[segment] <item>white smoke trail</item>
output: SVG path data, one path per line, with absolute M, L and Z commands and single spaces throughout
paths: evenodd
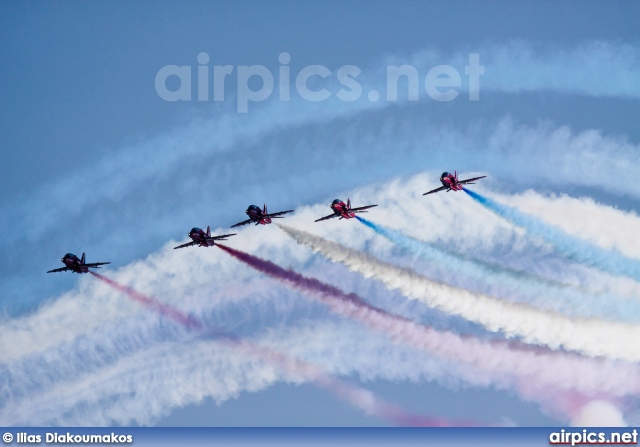
M 623 323 L 609 323 L 598 320 L 581 318 L 569 319 L 550 312 L 543 311 L 519 304 L 506 303 L 482 294 L 475 294 L 468 291 L 433 281 L 407 268 L 400 268 L 378 260 L 366 254 L 284 225 L 279 225 L 283 230 L 297 241 L 335 262 L 341 262 L 351 269 L 371 278 L 381 281 L 390 289 L 398 289 L 408 298 L 417 299 L 441 310 L 481 324 L 490 331 L 503 333 L 508 337 L 521 337 L 525 342 L 545 345 L 555 349 L 562 347 L 591 356 L 603 356 L 632 362 L 640 361 L 640 351 L 633 340 L 640 335 L 640 327 Z
M 150 424 L 173 408 L 211 397 L 220 403 L 243 392 L 256 392 L 278 381 L 301 383 L 309 379 L 327 381 L 318 369 L 300 368 L 297 361 L 290 367 L 282 368 L 284 362 L 270 362 L 270 355 L 254 355 L 263 348 L 251 344 L 247 349 L 223 341 L 209 340 L 167 340 L 131 351 L 102 339 L 96 341 L 101 349 L 93 350 L 111 361 L 96 368 L 92 368 L 93 354 L 88 357 L 64 357 L 57 366 L 46 362 L 51 359 L 51 354 L 38 356 L 42 364 L 53 367 L 53 371 L 38 369 L 27 371 L 26 377 L 14 371 L 16 388 L 36 379 L 47 380 L 52 373 L 58 378 L 43 389 L 36 389 L 10 401 L 0 409 L 0 419 L 3 425 L 105 425 Z M 313 330 L 318 334 L 331 334 L 331 339 L 318 353 L 308 352 L 306 357 L 318 364 L 326 363 L 330 372 L 351 374 L 359 371 L 366 375 L 378 365 L 377 350 L 387 351 L 387 358 L 411 359 L 411 366 L 421 365 L 412 373 L 412 377 L 446 377 L 441 367 L 427 360 L 413 360 L 413 356 L 389 346 L 383 338 L 358 336 L 361 332 L 343 325 L 314 326 Z M 346 399 L 369 414 L 384 417 L 402 418 L 406 415 L 381 401 L 372 393 L 329 379 L 327 385 L 345 394 Z M 286 345 L 283 335 L 271 330 L 270 334 L 260 336 L 260 343 L 265 345 L 264 351 L 273 350 L 268 345 Z M 374 376 L 403 377 L 408 369 L 395 363 Z M 301 330 L 303 334 L 308 335 L 308 327 Z M 128 327 L 120 331 L 124 337 Z M 293 333 L 286 331 L 285 337 L 290 337 Z M 138 344 L 139 340 L 134 338 L 131 343 Z
M 539 91 L 550 91 L 599 97 L 612 97 L 640 98 L 640 82 L 635 75 L 640 69 L 640 53 L 637 46 L 626 44 L 615 44 L 604 41 L 584 42 L 572 48 L 540 45 L 536 46 L 526 41 L 513 41 L 506 43 L 488 45 L 481 43 L 469 46 L 467 51 L 459 51 L 449 56 L 429 50 L 422 51 L 414 54 L 407 60 L 394 56 L 387 58 L 386 66 L 408 64 L 417 68 L 420 73 L 425 73 L 436 63 L 444 63 L 459 67 L 469 64 L 469 53 L 478 53 L 479 62 L 486 67 L 480 81 L 480 94 L 484 90 L 512 93 Z
M 43 402 L 37 397 L 38 405 L 50 405 L 46 397 L 57 393 L 61 383 L 68 383 L 70 376 L 74 382 L 69 386 L 82 400 L 86 400 L 86 387 L 78 388 L 78 379 L 88 376 L 102 376 L 100 380 L 104 380 L 104 371 L 112 370 L 129 357 L 138 357 L 157 350 L 152 340 L 159 337 L 163 344 L 176 345 L 174 338 L 184 339 L 184 334 L 162 334 L 147 325 L 123 325 L 121 321 L 116 321 L 116 330 L 100 331 L 101 340 L 81 339 L 75 345 L 44 353 L 37 358 L 29 357 L 26 361 L 0 368 L 0 377 L 7 400 L 0 405 L 4 417 L 15 418 L 16 409 L 34 400 L 32 396 L 44 396 Z M 248 341 L 243 341 L 222 333 L 223 346 L 265 362 L 278 369 L 301 377 L 329 390 L 366 413 L 400 425 L 446 425 L 457 425 L 461 422 L 413 414 L 397 406 L 386 403 L 374 394 L 330 376 L 314 365 L 296 360 L 278 352 Z M 203 329 L 201 322 L 191 317 L 187 318 L 176 310 L 151 297 L 146 296 L 127 288 L 125 292 L 137 301 L 146 302 L 151 309 L 174 322 L 180 322 L 181 327 L 199 331 Z M 58 395 L 54 400 L 63 412 L 65 404 Z M 124 381 L 131 381 L 131 370 Z M 28 414 L 38 413 L 37 409 Z M 215 331 L 212 336 L 221 332 Z M 184 350 L 190 350 L 187 345 Z
M 379 109 L 397 102 L 391 101 L 370 102 L 366 99 L 350 102 L 332 99 L 330 105 L 299 100 L 285 103 L 274 101 L 256 108 L 248 117 L 231 110 L 219 113 L 211 120 L 196 120 L 183 128 L 168 132 L 140 144 L 123 148 L 90 168 L 85 168 L 53 185 L 45 185 L 28 201 L 23 200 L 0 210 L 0 224 L 7 229 L 0 243 L 25 235 L 21 228 L 28 227 L 32 230 L 26 237 L 33 239 L 41 236 L 64 216 L 79 215 L 89 206 L 107 200 L 118 200 L 129 191 L 153 178 L 163 177 L 182 166 L 181 162 L 197 155 L 226 153 L 239 144 L 255 142 L 275 131 L 314 123 L 319 124 L 328 123 L 336 118 L 354 115 L 364 110 Z M 600 41 L 584 42 L 571 48 L 543 47 L 520 41 L 501 44 L 481 45 L 447 54 L 432 50 L 425 50 L 406 57 L 390 57 L 380 64 L 383 68 L 367 68 L 360 77 L 367 86 L 381 92 L 387 91 L 387 66 L 410 64 L 422 75 L 435 65 L 450 64 L 462 73 L 469 62 L 469 53 L 478 53 L 487 72 L 481 78 L 481 91 L 495 91 L 511 93 L 545 90 L 600 97 L 605 96 L 639 99 L 640 87 L 636 74 L 639 70 L 640 60 L 638 49 L 634 46 Z M 7 225 L 25 217 L 24 227 Z M 61 204 L 61 199 L 72 196 L 73 202 Z M 400 91 L 399 100 L 406 101 L 406 94 Z M 468 89 L 466 82 L 460 90 Z
M 491 194 L 500 201 L 538 218 L 547 224 L 556 227 L 573 236 L 592 243 L 606 250 L 615 250 L 627 257 L 640 258 L 640 244 L 635 235 L 640 225 L 640 217 L 634 211 L 623 211 L 617 208 L 600 203 L 589 197 L 572 197 L 565 195 L 543 195 L 532 190 L 519 194 L 511 195 Z M 640 284 L 632 279 L 617 276 L 614 281 L 611 275 L 599 272 L 591 268 L 584 267 L 578 281 L 573 282 L 586 289 L 606 295 L 620 296 L 637 299 L 640 297 Z
M 286 134 L 250 149 L 230 152 L 223 162 L 211 160 L 211 165 L 197 173 L 185 169 L 168 178 L 158 178 L 159 187 L 133 190 L 111 201 L 102 201 L 92 209 L 84 208 L 82 228 L 56 226 L 55 234 L 42 233 L 40 238 L 30 231 L 13 241 L 16 250 L 28 251 L 42 245 L 47 237 L 48 256 L 52 259 L 54 247 L 67 251 L 68 241 L 73 240 L 91 253 L 115 261 L 108 253 L 117 252 L 125 259 L 133 259 L 165 241 L 168 234 L 181 234 L 175 222 L 185 222 L 189 229 L 207 211 L 199 202 L 183 200 L 185 196 L 193 197 L 203 190 L 218 191 L 215 224 L 234 223 L 232 210 L 236 209 L 241 218 L 246 197 L 280 197 L 283 190 L 288 190 L 287 201 L 291 206 L 330 194 L 331 188 L 342 190 L 383 178 L 407 174 L 407 165 L 417 170 L 422 166 L 470 166 L 490 172 L 490 181 L 497 179 L 530 187 L 539 184 L 551 188 L 570 185 L 594 187 L 619 193 L 603 170 L 593 168 L 611 160 L 620 177 L 632 177 L 638 164 L 637 155 L 640 151 L 636 145 L 595 131 L 575 132 L 568 128 L 548 125 L 520 126 L 508 120 L 483 126 L 482 130 L 443 128 L 376 114 L 377 127 L 366 120 L 332 127 L 325 132 L 314 132 L 293 148 L 283 149 L 280 138 L 295 138 L 296 132 Z M 12 301 L 17 308 L 42 300 L 52 294 L 33 269 L 41 268 L 45 271 L 53 266 L 40 259 L 5 261 L 8 270 L 0 278 L 7 293 L 0 299 L 1 305 Z M 344 147 L 345 160 L 336 168 L 324 162 L 333 156 L 327 147 Z M 25 211 L 11 222 L 11 227 L 32 228 L 24 220 L 33 214 Z M 277 160 L 290 159 L 289 169 L 284 174 Z M 637 195 L 637 184 L 630 184 L 625 192 L 632 196 Z M 569 170 L 588 173 L 575 179 L 565 174 Z M 140 231 L 138 215 L 146 215 L 145 231 Z M 252 176 L 256 169 L 261 169 L 268 181 Z M 426 178 L 419 190 L 426 191 L 432 180 Z M 46 206 L 67 207 L 50 200 Z M 335 174 L 336 180 L 328 183 L 325 178 Z M 424 148 L 451 148 L 444 151 L 433 149 L 425 152 Z M 94 238 L 95 231 L 102 233 L 100 238 Z M 387 150 L 394 146 L 393 155 Z M 122 213 L 131 218 L 122 219 Z
M 125 316 L 139 313 L 134 306 L 121 299 L 100 290 L 99 285 L 83 286 L 83 293 L 74 293 L 74 300 L 66 307 L 61 305 L 55 313 L 49 311 L 56 305 L 43 307 L 33 315 L 20 321 L 12 320 L 3 325 L 4 331 L 0 333 L 0 341 L 5 343 L 0 351 L 4 357 L 6 346 L 8 355 L 3 359 L 16 366 L 16 359 L 21 359 L 30 354 L 52 355 L 46 348 L 56 346 L 64 340 L 76 339 L 109 322 L 119 321 Z M 141 289 L 159 292 L 164 299 L 191 312 L 197 312 L 205 298 L 192 304 L 185 300 L 186 296 L 193 298 L 194 292 L 206 288 L 210 290 L 227 284 L 225 278 L 244 282 L 250 275 L 232 264 L 212 255 L 208 249 L 177 253 L 169 248 L 154 255 L 147 260 L 125 268 L 116 273 L 118 279 Z M 618 370 L 615 362 L 611 368 L 603 367 L 592 369 L 600 375 L 600 383 L 596 374 L 581 374 L 583 367 L 576 367 L 571 374 L 556 366 L 549 367 L 550 371 L 559 371 L 557 382 L 570 389 L 593 390 L 623 395 L 636 393 L 635 374 L 624 365 Z M 261 252 L 280 262 L 287 262 L 298 266 L 306 263 L 309 257 L 305 249 L 295 250 L 295 243 L 285 244 L 289 239 L 283 236 L 281 240 L 273 231 L 264 238 L 266 228 L 245 231 L 234 245 L 248 250 Z M 379 352 L 367 351 L 372 357 L 366 368 L 359 368 L 357 372 L 367 377 L 392 376 L 398 380 L 415 380 L 435 377 L 420 372 L 420 366 L 401 361 L 403 356 L 392 361 L 393 365 L 386 365 L 389 353 L 388 347 L 380 347 Z M 499 382 L 489 373 L 467 368 L 469 372 L 465 376 L 463 368 L 456 369 L 450 365 L 442 372 L 442 384 L 454 379 L 452 375 L 463 377 L 471 383 L 486 386 L 499 383 L 506 387 L 510 381 Z M 463 229 L 456 236 L 464 236 L 467 241 L 473 241 L 472 237 L 482 240 L 488 232 L 500 233 L 501 224 L 487 219 L 479 233 L 475 227 Z M 350 226 L 347 222 L 336 235 L 347 240 L 351 238 L 355 243 L 364 244 L 366 240 L 356 226 Z M 456 221 L 447 221 L 445 216 L 451 212 L 437 211 L 434 206 L 434 218 L 425 226 L 445 236 L 447 232 L 438 229 L 432 224 L 440 219 L 443 228 Z M 333 354 L 326 362 L 332 368 L 342 368 L 346 375 L 355 371 L 353 367 L 338 362 L 337 355 Z M 315 213 L 320 210 L 319 206 L 312 209 L 301 209 L 295 222 L 312 221 Z M 362 197 L 376 195 L 387 189 L 389 195 L 397 194 L 399 190 L 383 185 L 377 186 L 367 193 L 358 194 Z M 418 189 L 428 180 L 424 175 L 414 179 L 399 195 L 406 194 L 407 190 Z M 321 354 L 331 353 L 336 339 L 329 343 L 316 345 Z M 345 354 L 345 359 L 356 361 L 358 348 Z M 322 337 L 320 333 L 311 331 L 305 342 L 313 344 L 313 337 Z M 32 340 L 25 344 L 26 353 L 14 348 L 25 340 Z M 167 409 L 158 402 L 153 411 L 166 413 Z M 335 227 L 327 227 L 327 234 L 335 233 Z M 372 336 L 360 334 L 355 338 L 368 339 Z M 59 335 L 69 329 L 68 335 L 60 339 Z M 246 293 L 250 294 L 261 288 L 255 287 Z M 341 331 L 335 335 L 339 337 L 348 336 Z M 304 351 L 300 345 L 290 350 Z M 247 296 L 242 292 L 237 292 L 236 297 Z M 425 362 L 424 358 L 418 357 L 415 362 Z M 130 405 L 122 396 L 122 405 Z M 460 195 L 449 199 L 452 204 Z M 410 206 L 420 210 L 424 213 L 423 207 Z M 389 369 L 376 371 L 384 365 Z M 149 404 L 152 408 L 156 403 L 150 400 Z M 145 415 L 147 410 L 141 409 L 140 414 Z M 71 372 L 83 371 L 79 367 Z M 60 389 L 64 391 L 65 385 L 60 385 Z M 211 296 L 207 295 L 206 300 L 212 300 Z M 411 225 L 409 220 L 403 225 Z M 412 357 L 414 352 L 405 356 Z M 120 417 L 126 419 L 123 412 Z M 490 237 L 486 240 L 496 241 Z M 98 298 L 94 303 L 93 296 Z M 93 310 L 85 313 L 85 309 Z M 90 324 L 83 328 L 84 323 Z M 136 385 L 132 382 L 131 389 Z
M 356 215 L 358 220 L 395 244 L 419 257 L 453 270 L 456 275 L 463 275 L 474 280 L 488 283 L 500 293 L 502 289 L 518 295 L 513 301 L 524 301 L 534 306 L 572 316 L 592 317 L 625 321 L 635 324 L 640 318 L 640 302 L 613 296 L 596 296 L 582 290 L 523 272 L 469 258 L 453 253 L 417 239 L 412 238 L 399 231 L 382 226 Z
M 452 335 L 441 343 L 440 350 L 435 349 L 440 355 L 451 357 L 451 352 L 459 351 L 455 359 L 468 355 L 468 359 L 461 359 L 481 365 L 494 365 L 490 368 L 486 367 L 479 374 L 468 372 L 466 380 L 476 384 L 493 384 L 504 388 L 513 383 L 512 375 L 515 369 L 519 375 L 529 381 L 542 380 L 540 392 L 549 391 L 549 384 L 564 382 L 560 387 L 588 387 L 591 391 L 595 390 L 602 392 L 611 390 L 624 393 L 633 393 L 635 382 L 627 377 L 620 377 L 625 375 L 634 376 L 624 365 L 612 365 L 613 375 L 606 365 L 595 369 L 596 363 L 566 362 L 559 361 L 550 365 L 546 360 L 533 352 L 525 353 L 519 358 L 513 356 L 502 358 L 503 350 L 499 349 L 492 350 L 487 346 L 479 346 L 473 339 L 459 340 L 457 345 L 450 339 Z M 82 356 L 75 358 L 74 362 L 70 361 L 77 349 L 72 347 L 67 355 L 62 355 L 60 364 L 63 369 L 59 373 L 55 366 L 42 360 L 50 359 L 52 352 L 43 353 L 41 359 L 30 359 L 19 368 L 17 364 L 12 365 L 13 377 L 29 383 L 36 379 L 37 374 L 42 374 L 47 378 L 56 375 L 58 384 L 54 386 L 51 384 L 45 387 L 45 392 L 40 389 L 33 390 L 29 397 L 21 401 L 17 407 L 25 409 L 17 413 L 40 415 L 40 409 L 52 405 L 62 405 L 61 401 L 62 397 L 55 393 L 61 392 L 65 397 L 63 407 L 70 406 L 79 414 L 72 417 L 66 412 L 57 423 L 64 425 L 68 420 L 75 424 L 86 419 L 74 419 L 89 417 L 81 410 L 88 400 L 99 406 L 105 406 L 119 415 L 123 408 L 131 408 L 132 403 L 128 400 L 130 392 L 120 391 L 120 386 L 134 387 L 137 379 L 131 377 L 131 373 L 122 372 L 126 377 L 120 377 L 119 373 L 113 379 L 110 375 L 105 378 L 105 371 L 112 370 L 115 366 L 103 365 L 96 370 L 88 372 L 90 377 L 97 376 L 97 383 L 113 382 L 116 389 L 115 397 L 105 390 L 103 394 L 94 395 L 89 392 L 90 385 L 77 388 L 77 382 L 85 380 L 83 376 L 87 374 L 87 365 L 99 364 L 99 360 Z M 368 376 L 375 370 L 374 376 L 390 374 L 389 369 L 392 365 L 391 370 L 411 371 L 410 377 L 415 378 L 415 374 L 420 374 L 420 358 L 414 354 L 404 355 L 404 358 L 414 359 L 418 363 L 401 367 L 395 362 L 388 367 L 384 367 L 390 360 L 388 348 L 381 347 L 378 352 L 360 348 L 356 351 L 368 352 L 371 356 Z M 128 362 L 128 358 L 146 354 L 132 354 L 122 350 L 122 345 L 115 341 L 89 351 L 103 353 L 109 358 L 122 358 L 118 362 Z M 113 337 L 118 331 L 122 332 L 123 339 L 127 340 L 126 344 L 137 343 L 138 337 L 133 337 L 134 333 L 129 325 L 124 325 L 119 321 L 113 321 L 113 327 L 104 329 L 102 333 Z M 335 369 L 336 355 L 333 348 L 336 344 L 334 339 L 322 348 L 316 343 L 309 343 L 320 349 L 319 361 L 328 365 Z M 291 340 L 294 344 L 293 348 L 298 351 L 306 344 L 294 334 L 284 341 Z M 344 338 L 360 339 L 366 346 L 368 337 L 346 337 L 332 330 L 331 333 Z M 321 331 L 313 330 L 308 333 L 317 339 L 322 336 Z M 348 363 L 355 361 L 354 355 L 344 355 L 344 361 Z M 6 410 L 6 414 L 13 414 L 16 406 L 12 405 Z M 142 371 L 140 380 L 148 380 L 148 372 Z M 12 388 L 22 388 L 23 386 L 13 382 Z M 86 345 L 87 340 L 78 340 L 82 345 Z M 215 392 L 226 396 L 223 389 Z M 111 407 L 112 399 L 116 399 L 115 407 Z M 120 399 L 124 400 L 123 405 L 117 405 Z M 607 378 L 606 383 L 602 383 L 602 376 Z M 135 414 L 146 415 L 146 410 Z M 67 390 L 74 395 L 68 398 Z M 156 411 L 168 411 L 165 407 Z M 142 364 L 143 368 L 153 366 Z M 35 364 L 41 368 L 31 368 Z M 74 378 L 70 384 L 68 378 Z M 45 396 L 42 402 L 39 396 Z M 172 400 L 169 405 L 176 405 Z M 104 420 L 94 415 L 99 421 Z M 81 403 L 77 403 L 75 399 L 79 399 Z M 448 368 L 449 376 L 452 369 Z M 48 401 L 45 397 L 51 395 Z M 72 399 L 69 404 L 66 399 Z M 142 385 L 141 390 L 147 389 Z M 185 361 L 180 358 L 179 363 Z M 415 345 L 416 341 L 409 343 Z M 141 325 L 136 323 L 136 328 Z M 510 370 L 505 372 L 505 367 Z M 176 372 L 172 368 L 171 373 Z
M 580 197 L 576 198 L 565 195 L 556 195 L 546 196 L 531 190 L 510 196 L 504 195 L 494 195 L 502 202 L 520 209 L 524 212 L 535 216 L 547 223 L 557 227 L 572 235 L 591 242 L 605 249 L 614 249 L 626 256 L 640 258 L 640 238 L 635 236 L 640 226 L 640 217 L 636 211 L 623 211 L 615 207 L 602 204 L 589 197 Z
M 464 191 L 478 203 L 516 225 L 525 228 L 531 236 L 539 237 L 550 243 L 562 254 L 572 260 L 614 275 L 623 275 L 640 282 L 640 259 L 626 257 L 616 250 L 606 250 L 575 237 L 541 221 L 533 216 L 523 213 L 516 208 L 504 205 L 490 198 L 465 188 Z

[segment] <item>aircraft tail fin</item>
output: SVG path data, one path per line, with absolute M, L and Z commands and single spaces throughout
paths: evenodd
M 209 237 L 211 236 L 210 227 L 209 225 L 207 228 L 206 236 Z
M 81 260 L 80 259 L 81 264 L 85 264 L 85 254 L 83 251 L 82 255 Z
M 267 212 L 267 208 L 266 204 L 264 204 L 263 209 L 263 214 L 265 214 L 266 216 Z
M 351 198 L 348 198 L 347 205 L 347 209 L 350 209 L 351 208 L 350 199 Z
M 457 183 L 458 181 L 457 170 L 455 170 L 454 173 L 455 182 Z

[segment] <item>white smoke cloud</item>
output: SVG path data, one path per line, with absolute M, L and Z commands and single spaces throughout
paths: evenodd
M 265 375 L 234 367 L 239 361 L 228 351 L 218 352 L 213 361 L 217 369 L 211 370 L 203 350 L 191 349 L 192 341 L 158 341 L 158 325 L 162 320 L 87 277 L 78 291 L 70 293 L 32 315 L 2 326 L 2 340 L 7 340 L 2 361 L 23 382 L 17 389 L 27 389 L 26 394 L 6 404 L 2 419 L 8 424 L 103 424 L 152 423 L 171 409 L 209 396 L 222 402 L 243 392 L 260 390 L 276 381 L 289 380 L 271 366 Z M 592 363 L 587 358 L 564 364 L 561 355 L 554 363 L 547 363 L 537 354 L 531 354 L 531 363 L 517 363 L 506 357 L 502 367 L 493 353 L 486 356 L 497 368 L 488 369 L 477 362 L 470 368 L 460 357 L 451 362 L 445 354 L 439 361 L 425 352 L 389 343 L 386 337 L 354 330 L 342 325 L 319 326 L 308 324 L 295 330 L 272 329 L 268 336 L 259 339 L 280 351 L 321 365 L 330 372 L 342 375 L 357 374 L 365 380 L 380 378 L 392 380 L 435 380 L 447 386 L 466 384 L 511 388 L 516 383 L 506 364 L 522 366 L 515 376 L 541 385 L 528 399 L 541 398 L 545 387 L 576 389 L 586 393 L 605 392 L 622 395 L 636 392 L 634 366 Z M 109 275 L 120 281 L 157 296 L 170 304 L 212 322 L 227 315 L 223 309 L 212 321 L 211 313 L 235 303 L 244 303 L 241 320 L 253 321 L 265 312 L 259 303 L 271 302 L 276 315 L 283 315 L 295 309 L 288 300 L 279 298 L 281 291 L 215 248 L 173 251 L 173 240 L 160 252 Z M 443 196 L 450 206 L 430 201 L 408 203 L 403 198 L 432 180 L 424 174 L 413 178 L 365 188 L 350 195 L 354 204 L 365 204 L 376 198 L 381 205 L 395 209 L 394 213 L 371 212 L 370 216 L 412 229 L 420 236 L 448 242 L 453 236 L 440 228 L 464 222 L 455 236 L 462 246 L 484 245 L 487 239 L 499 244 L 503 238 L 521 246 L 523 253 L 532 247 L 524 236 L 498 218 L 482 220 L 482 229 L 474 225 L 474 209 L 460 205 L 462 194 Z M 367 281 L 342 280 L 310 264 L 312 255 L 273 227 L 244 229 L 229 245 L 272 259 L 278 263 L 309 271 L 348 288 L 361 288 Z M 313 227 L 320 233 L 388 257 L 394 248 L 355 221 L 319 223 Z M 221 370 L 230 375 L 225 387 L 209 384 L 203 376 L 193 388 L 172 382 L 189 382 L 192 369 L 203 369 L 219 379 Z M 306 224 L 329 211 L 325 203 L 301 209 L 288 220 L 295 224 Z M 81 358 L 69 363 L 79 346 L 93 340 L 112 360 Z M 29 365 L 55 360 L 69 369 L 46 368 L 29 370 Z M 176 390 L 175 395 L 157 397 L 161 387 Z M 56 413 L 45 410 L 62 403 L 67 410 Z M 116 334 L 127 341 L 128 350 L 123 350 Z M 242 359 L 260 370 L 261 362 Z M 197 340 L 196 344 L 209 352 L 206 343 Z M 419 229 L 412 225 L 416 220 L 424 223 Z M 274 316 L 263 321 L 268 327 Z M 171 357 L 173 351 L 182 352 L 178 357 Z M 87 370 L 86 363 L 98 365 Z M 132 397 L 132 389 L 141 390 Z M 337 340 L 350 340 L 346 345 Z
M 145 241 L 164 240 L 178 218 L 188 222 L 205 214 L 183 198 L 197 195 L 206 199 L 207 218 L 231 217 L 222 211 L 254 197 L 281 197 L 284 189 L 290 204 L 307 203 L 312 191 L 342 190 L 429 166 L 468 166 L 491 173 L 486 185 L 499 185 L 501 180 L 533 186 L 587 186 L 618 194 L 621 186 L 610 179 L 611 172 L 624 179 L 636 178 L 640 148 L 624 138 L 548 124 L 524 126 L 507 119 L 481 128 L 443 128 L 392 116 L 402 107 L 370 102 L 312 104 L 293 101 L 287 104 L 265 102 L 244 118 L 228 111 L 107 154 L 97 165 L 83 169 L 0 209 L 1 244 L 8 251 L 26 243 L 38 248 L 62 239 L 65 231 L 77 241 L 94 241 L 99 233 L 103 249 L 118 252 Z M 0 405 L 0 420 L 7 424 L 67 425 L 148 424 L 177 407 L 212 397 L 219 402 L 268 387 L 277 381 L 300 383 L 301 378 L 207 340 L 193 340 L 146 310 L 86 275 L 75 288 L 20 318 L 0 318 L 0 387 L 7 398 Z M 290 294 L 214 249 L 172 251 L 173 240 L 151 256 L 117 270 L 105 270 L 110 277 L 210 322 L 231 321 L 231 325 L 269 328 L 260 341 L 319 364 L 335 374 L 398 380 L 436 380 L 443 384 L 512 387 L 514 378 L 498 368 L 471 368 L 446 358 L 439 360 L 419 350 L 393 343 L 383 336 L 330 317 L 295 294 Z M 437 183 L 437 172 L 376 185 L 351 194 L 353 203 L 379 203 L 373 219 L 421 238 L 494 260 L 507 261 L 575 285 L 585 284 L 638 297 L 637 285 L 561 262 L 543 242 L 527 240 L 525 233 L 496 217 L 482 214 L 456 193 L 426 201 L 420 194 Z M 458 51 L 451 56 L 428 50 L 406 58 L 392 58 L 384 65 L 411 62 L 423 72 L 435 64 L 450 63 L 462 70 L 471 51 L 479 52 L 487 73 L 482 78 L 482 92 L 550 91 L 599 97 L 640 98 L 638 49 L 628 45 L 597 42 L 566 48 L 537 48 L 522 41 Z M 585 199 L 551 198 L 529 193 L 505 198 L 583 238 L 637 257 L 640 247 L 631 236 L 637 226 L 636 215 L 621 213 Z M 368 281 L 325 266 L 274 228 L 252 228 L 241 231 L 229 244 L 359 292 L 389 309 L 403 309 L 403 304 Z M 635 365 L 583 360 L 585 367 L 538 370 L 540 382 L 588 392 L 598 389 L 621 395 L 637 392 Z M 373 252 L 382 259 L 425 267 L 354 222 L 328 222 L 313 226 L 315 234 Z M 304 207 L 286 222 L 305 228 L 329 210 L 326 204 Z M 362 74 L 368 85 L 385 92 L 376 68 Z M 575 337 L 576 322 L 571 322 L 551 337 Z M 640 198 L 640 188 L 634 182 L 625 186 L 625 193 Z M 428 311 L 417 306 L 406 314 L 429 319 Z M 63 219 L 83 221 L 83 228 L 60 226 Z M 301 318 L 299 326 L 284 329 L 282 320 Z M 472 288 L 471 282 L 459 277 L 457 286 Z M 459 330 L 461 323 L 438 317 Z M 103 357 L 90 350 L 88 346 L 101 348 Z M 333 163 L 326 155 L 337 156 L 341 163 Z M 240 334 L 256 336 L 242 326 Z M 531 378 L 521 370 L 517 375 L 525 380 Z M 487 311 L 480 305 L 471 314 Z M 581 347 L 590 350 L 594 339 Z M 341 152 L 324 150 L 338 146 Z
M 593 400 L 582 407 L 577 414 L 571 421 L 571 426 L 578 427 L 626 427 L 627 424 L 621 411 L 614 405 L 608 401 L 600 400 Z

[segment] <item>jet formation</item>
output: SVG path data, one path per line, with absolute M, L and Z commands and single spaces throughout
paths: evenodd
M 272 219 L 281 218 L 295 210 L 290 210 L 268 213 L 266 204 L 261 208 L 255 205 L 250 205 L 245 212 L 250 219 L 232 225 L 231 228 L 237 227 L 253 223 L 257 225 L 266 225 L 272 223 Z M 315 220 L 315 222 L 327 220 L 338 217 L 339 220 L 355 218 L 357 213 L 362 213 L 371 208 L 379 205 L 375 204 L 352 208 L 349 198 L 346 203 L 339 199 L 335 199 L 330 205 L 333 213 Z M 206 232 L 199 228 L 195 227 L 187 234 L 192 241 L 173 247 L 177 249 L 192 246 L 210 247 L 215 245 L 216 241 L 226 241 L 228 237 L 236 235 L 236 233 L 215 236 L 211 236 L 210 225 Z M 90 268 L 99 268 L 103 265 L 110 264 L 109 262 L 85 263 L 85 252 L 80 259 L 72 253 L 67 253 L 61 260 L 65 267 L 50 270 L 46 273 L 69 271 L 77 273 L 88 273 Z M 458 191 L 463 189 L 463 185 L 468 185 L 487 176 L 481 176 L 459 181 L 456 170 L 453 175 L 446 171 L 441 175 L 440 180 L 443 186 L 424 193 L 426 195 L 443 191 Z

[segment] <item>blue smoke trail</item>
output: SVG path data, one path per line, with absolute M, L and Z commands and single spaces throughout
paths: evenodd
M 491 289 L 490 293 L 496 295 L 504 295 L 504 291 L 519 294 L 521 297 L 508 297 L 516 301 L 524 301 L 542 308 L 572 316 L 595 317 L 607 318 L 622 321 L 637 322 L 640 316 L 640 302 L 612 296 L 594 296 L 583 292 L 573 287 L 542 278 L 526 273 L 505 268 L 497 265 L 475 260 L 444 250 L 426 242 L 415 239 L 400 232 L 374 223 L 356 215 L 359 221 L 404 250 L 432 263 L 449 269 L 460 275 L 488 285 Z
M 559 253 L 571 260 L 617 276 L 626 276 L 640 282 L 640 260 L 627 257 L 615 250 L 609 250 L 598 247 L 580 239 L 576 238 L 533 217 L 525 214 L 512 207 L 504 205 L 465 188 L 464 191 L 475 200 L 486 208 L 514 224 L 527 230 L 530 235 L 540 237 L 555 247 Z

